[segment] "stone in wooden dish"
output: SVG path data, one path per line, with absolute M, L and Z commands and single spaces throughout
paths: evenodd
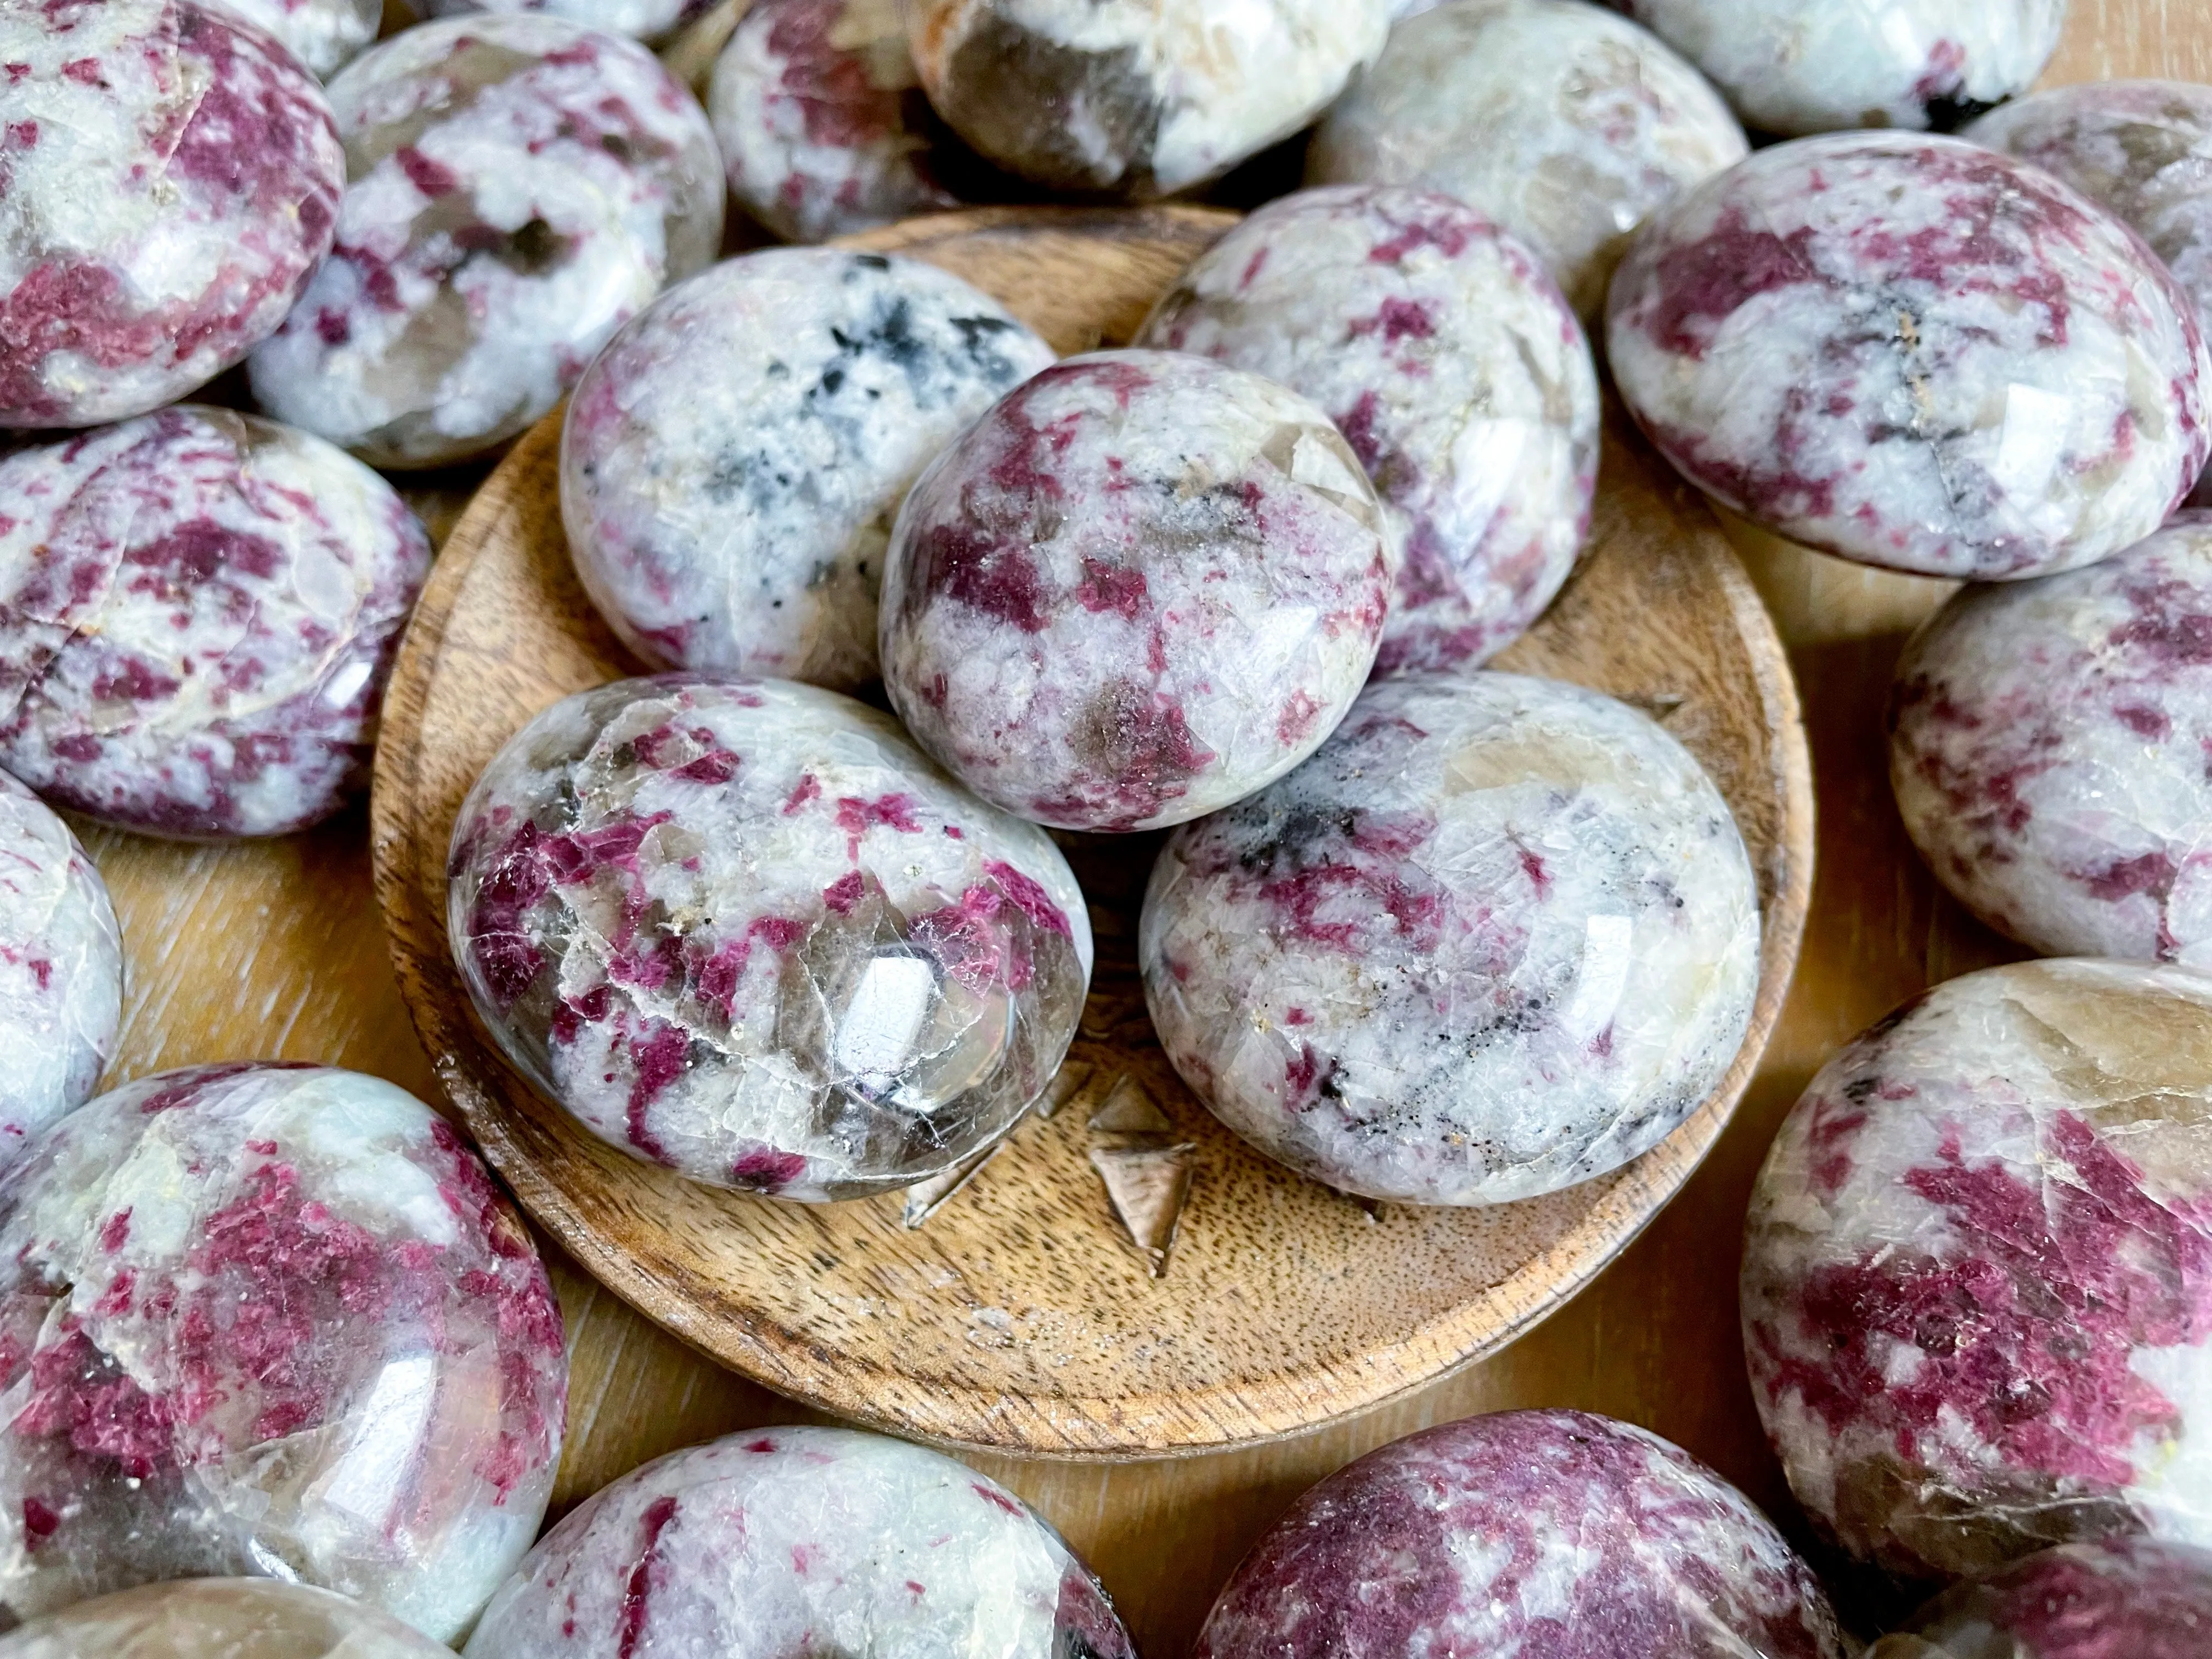
M 1182 1090 L 1145 1014 L 1134 928 L 1152 837 L 1069 843 L 1089 899 L 1100 960 L 1080 1034 L 1050 1097 L 1058 1109 L 1033 1118 L 916 1231 L 896 1198 L 805 1208 L 697 1188 L 605 1147 L 538 1099 L 469 1017 L 443 926 L 447 842 L 460 799 L 507 735 L 562 696 L 636 672 L 570 575 L 555 495 L 558 431 L 544 424 L 504 463 L 445 550 L 389 692 L 372 824 L 377 882 L 408 1006 L 460 1114 L 530 1211 L 617 1293 L 726 1364 L 830 1411 L 910 1434 L 1039 1455 L 1111 1458 L 1186 1452 L 1288 1434 L 1420 1385 L 1510 1340 L 1584 1285 L 1680 1186 L 1723 1127 L 1778 1016 L 1802 933 L 1812 874 L 1809 768 L 1794 688 L 1770 623 L 1708 513 L 1613 422 L 1588 560 L 1548 616 L 1499 665 L 1587 683 L 1656 714 L 1712 775 L 1739 823 L 1759 880 L 1764 933 L 1751 1032 L 1723 1081 L 1675 1133 L 1624 1170 L 1544 1199 L 1480 1211 L 1363 1208 L 1249 1150 Z M 1224 213 L 1176 206 L 1136 210 L 989 209 L 908 223 L 858 244 L 938 262 L 992 293 L 1064 353 L 1125 343 L 1183 267 L 1235 222 Z M 1182 1216 L 1133 1240 L 1110 1191 L 1141 1221 Z

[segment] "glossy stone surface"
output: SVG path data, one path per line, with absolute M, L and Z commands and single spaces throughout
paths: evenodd
M 2200 324 L 2212 316 L 2212 88 L 2179 81 L 2103 82 L 2035 94 L 1983 117 L 1964 136 L 2041 167 L 2116 214 L 2141 235 L 2167 266 L 2197 308 Z M 2212 507 L 2212 490 L 2201 483 L 2195 504 Z
M 1076 1031 L 1093 956 L 1085 902 L 1065 861 L 1043 833 L 982 805 L 932 766 L 888 717 L 835 694 L 790 683 L 665 678 L 620 682 L 559 702 L 510 739 L 471 793 L 455 824 L 448 928 L 477 1010 L 520 1071 L 611 1146 L 708 1183 L 816 1202 L 890 1190 L 949 1170 L 1010 1130 L 1047 1085 Z
M 2032 86 L 2059 45 L 2067 0 L 1611 0 L 1687 57 L 1721 88 L 1748 126 L 1772 134 L 1805 135 L 1857 127 L 1948 131 Z
M 735 199 L 761 222 L 789 241 L 817 242 L 957 204 L 932 168 L 926 106 L 896 0 L 761 0 L 747 10 L 716 63 L 707 100 Z
M 1162 1042 L 1182 1077 L 1225 1123 L 1269 1155 L 1334 1188 L 1380 1200 L 1425 1204 L 1490 1204 L 1548 1193 L 1614 1169 L 1658 1142 L 1716 1087 L 1741 1043 L 1756 992 L 1759 915 L 1750 861 L 1725 802 L 1687 751 L 1645 716 L 1596 693 L 1557 682 L 1485 672 L 1378 681 L 1317 757 L 1264 793 L 1177 833 L 1158 858 L 1146 898 L 1139 945 L 1148 1002 Z
M 2205 402 L 2212 364 L 2187 298 L 2134 235 L 2098 206 L 2039 170 L 1957 139 L 1899 134 L 1838 134 L 1771 148 L 1678 203 L 1649 224 L 1615 277 L 1609 304 L 1608 356 L 1623 397 L 1647 433 L 1686 477 L 1729 507 L 1784 538 L 1869 563 L 1923 574 L 1987 580 L 2047 574 L 2095 562 L 2148 536 L 2191 489 L 2208 454 Z
M 2123 1538 L 2099 1543 L 2061 1547 L 2028 1558 L 1984 1583 L 1962 1584 L 1930 1604 L 1914 1621 L 1911 1632 L 1887 1637 L 1869 1650 L 1866 1659 L 2198 1659 L 2212 1648 L 2212 1553 L 2138 1538 Z
M 115 1047 L 120 1024 L 125 967 L 119 928 L 103 879 L 67 824 L 15 779 L 0 772 L 0 1171 L 13 1164 L 40 1130 L 90 1097 Z
M 380 0 L 212 0 L 216 9 L 234 13 L 266 31 L 319 77 L 327 77 L 375 39 L 383 17 Z
M 411 1096 L 379 1079 L 319 1067 L 228 1065 L 163 1073 L 115 1090 L 66 1116 L 0 1184 L 0 1252 L 12 1274 L 0 1311 L 0 1381 L 9 1415 L 0 1437 L 0 1607 L 21 1618 L 156 1579 L 242 1574 L 294 1578 L 356 1596 L 442 1641 L 457 1636 L 530 1546 L 554 1480 L 566 1404 L 560 1311 L 523 1226 L 456 1133 Z
M 1374 492 L 1351 448 L 1318 406 L 1274 382 L 1193 356 L 1124 350 L 1078 357 L 1044 372 L 1001 401 L 922 475 L 900 513 L 884 580 L 882 667 L 890 700 L 918 741 L 988 801 L 1058 829 L 1121 831 L 1166 827 L 1220 808 L 1271 783 L 1319 746 L 1350 706 L 1376 660 L 1398 561 Z
M 1846 1650 L 1820 1583 L 1772 1525 L 1738 1492 L 1671 1443 L 1628 1424 L 1573 1411 L 1519 1411 L 1476 1417 L 1431 1429 L 1382 1447 L 1310 1489 L 1256 1546 L 1214 1605 L 1193 1659 L 1385 1659 L 1419 1653 L 1467 1659 L 1710 1659 L 1755 1653 L 1762 1659 L 1841 1659 Z
M 9 71 L 0 104 L 0 427 L 71 427 L 136 416 L 185 395 L 242 357 L 279 324 L 331 239 L 345 169 L 329 110 L 311 76 L 258 28 L 184 0 L 61 0 L 0 9 L 0 62 Z
M 591 29 L 631 37 L 658 45 L 669 40 L 685 26 L 711 9 L 714 0 L 423 0 L 421 9 L 432 17 L 464 16 L 478 12 L 499 15 L 539 15 L 563 20 Z
M 580 381 L 562 435 L 562 501 L 570 551 L 586 590 L 619 636 L 653 666 L 769 674 L 850 690 L 877 678 L 878 596 L 894 517 L 918 473 L 1006 392 L 1054 361 L 1053 350 L 995 301 L 958 278 L 916 260 L 821 249 L 778 249 L 726 261 L 678 286 L 623 329 Z
M 1568 578 L 1588 531 L 1597 466 L 1599 392 L 1586 339 L 1557 288 L 1526 247 L 1451 198 L 1389 186 L 1343 186 L 1303 192 L 1263 207 L 1201 258 L 1157 307 L 1136 343 L 1198 353 L 1276 380 L 1314 400 L 1331 415 L 1375 483 L 1403 559 L 1376 667 L 1382 672 L 1477 665 L 1525 632 Z
M 1690 66 L 1649 33 L 1581 0 L 1454 0 L 1397 26 L 1381 59 L 1328 113 L 1309 150 L 1308 184 L 1372 183 L 1432 188 L 1461 199 L 1531 247 L 1584 319 L 1601 312 L 1609 276 L 1638 225 L 1656 210 L 1747 155 L 1745 137 L 1718 95 Z
M 346 149 L 348 179 L 334 246 L 279 331 L 251 359 L 253 395 L 273 416 L 328 438 L 380 467 L 422 467 L 463 460 L 497 447 L 550 410 L 610 337 L 666 283 L 705 266 L 720 247 L 724 196 L 720 160 L 706 117 L 689 92 L 641 46 L 552 16 L 462 16 L 411 27 L 355 59 L 328 88 Z
M 632 1654 L 718 1656 L 718 1659 L 781 1659 L 803 1653 L 862 1659 L 988 1655 L 994 1659 L 1134 1659 L 1134 1650 L 1101 1588 L 1052 1528 L 1010 1493 L 947 1456 L 893 1439 L 840 1428 L 752 1430 L 665 1456 L 614 1482 L 557 1524 L 495 1598 L 465 1650 L 471 1659 L 625 1659 Z
M 82 1602 L 27 1624 L 0 1639 L 0 1659 L 439 1659 L 451 1650 L 385 1613 L 320 1589 L 260 1578 L 204 1578 L 148 1585 Z
M 1905 1577 L 1979 1574 L 2053 1543 L 2132 1534 L 2212 1544 L 2212 977 L 2181 969 L 2069 959 L 2016 964 L 1949 981 L 1863 1033 L 1818 1073 L 1775 1140 L 1751 1205 L 1741 1291 L 1747 1356 L 1759 1408 L 1798 1498 L 1844 1550 Z
M 198 840 L 285 834 L 323 819 L 365 787 L 384 679 L 431 557 L 426 533 L 394 491 L 372 471 L 322 441 L 256 417 L 188 404 L 65 441 L 20 450 L 0 461 L 0 763 L 52 802 L 130 830 Z
M 1010 171 L 1046 186 L 1154 198 L 1205 182 L 1307 125 L 1338 96 L 1354 71 L 1377 58 L 1389 25 L 1389 0 L 1250 0 L 1230 8 L 1211 0 L 912 0 L 906 9 L 914 59 L 932 106 L 977 152 Z
M 1890 712 L 1892 781 L 1906 826 L 1940 879 L 1984 921 L 2043 953 L 2172 961 L 2212 969 L 2212 848 L 2204 846 L 2212 806 L 2212 514 L 2188 512 L 2138 545 L 2090 568 L 2031 582 L 1966 587 L 1924 625 L 1899 660 Z

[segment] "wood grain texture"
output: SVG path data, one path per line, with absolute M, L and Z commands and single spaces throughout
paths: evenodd
M 562 695 L 638 671 L 592 614 L 570 570 L 556 494 L 558 419 L 548 419 L 495 472 L 447 544 L 395 668 L 380 750 L 371 842 L 404 992 L 447 1095 L 526 1210 L 617 1294 L 730 1366 L 816 1406 L 905 1433 L 1014 1451 L 1069 1456 L 1173 1453 L 1271 1437 L 1380 1402 L 1501 1346 L 1590 1279 L 1677 1189 L 1718 1135 L 1781 1009 L 1810 891 L 1810 769 L 1780 641 L 1705 505 L 1642 450 L 1610 443 L 1590 550 L 1569 589 L 1507 665 L 1581 681 L 1657 708 L 1728 794 L 1760 874 L 1766 933 L 1752 1037 L 1717 1095 L 1667 1141 L 1624 1171 L 1538 1201 L 1481 1210 L 1389 1208 L 1380 1218 L 1254 1153 L 1183 1091 L 1152 1032 L 1133 957 L 1137 910 L 1158 837 L 1091 838 L 1073 855 L 1091 905 L 1101 961 L 1071 1061 L 1091 1086 L 1050 1121 L 1027 1123 L 981 1174 L 917 1231 L 902 1226 L 900 1199 L 802 1207 L 704 1188 L 607 1147 L 532 1094 L 470 1015 L 443 928 L 447 848 L 460 799 L 507 735 Z M 945 264 L 995 295 L 1064 352 L 1127 340 L 1159 293 L 1233 217 L 1175 207 L 1142 211 L 1002 209 L 939 216 L 859 240 Z M 1124 1237 L 1088 1159 L 1090 1114 L 1122 1073 L 1138 1079 L 1198 1150 L 1196 1181 L 1168 1273 L 1156 1279 Z
M 1357 1455 L 1416 1428 L 1483 1410 L 1527 1405 L 1580 1406 L 1640 1422 L 1692 1449 L 1787 1521 L 1792 1514 L 1742 1379 L 1733 1285 L 1740 1223 L 1753 1175 L 1778 1121 L 1818 1065 L 1850 1034 L 1925 984 L 2015 952 L 1962 917 L 1913 858 L 1887 797 L 1877 719 L 1883 687 L 1910 618 L 1934 603 L 1932 586 L 1905 577 L 1866 579 L 1853 568 L 1772 544 L 1741 550 L 1783 625 L 1803 692 L 1820 802 L 1818 879 L 1798 975 L 1778 1032 L 1730 1128 L 1686 1188 L 1633 1245 L 1572 1303 L 1493 1358 L 1364 1416 L 1273 1445 L 1166 1462 L 1091 1465 L 976 1456 L 969 1460 L 1038 1505 L 1103 1573 L 1149 1659 L 1182 1659 L 1212 1598 L 1243 1552 L 1304 1488 Z M 269 1054 L 321 1060 L 383 1075 L 430 1098 L 435 1088 L 387 967 L 383 927 L 370 894 L 364 823 L 359 814 L 277 847 L 184 848 L 96 831 L 87 837 L 116 892 L 133 975 L 123 1048 L 112 1081 L 190 1060 Z M 555 1256 L 572 1357 L 572 1412 L 557 1504 L 563 1508 L 644 1459 L 720 1432 L 809 1414 L 699 1358 Z M 2212 21 L 2203 0 L 2076 0 L 2051 82 L 2153 75 L 2212 81 Z

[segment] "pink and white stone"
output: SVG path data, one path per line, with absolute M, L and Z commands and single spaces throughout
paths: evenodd
M 2195 307 L 2201 325 L 2212 317 L 2212 87 L 2169 81 L 2102 82 L 2038 93 L 1982 118 L 1964 136 L 2040 167 L 2115 213 L 2145 240 L 2166 265 Z M 2201 485 L 2194 503 L 2212 507 L 2212 489 Z
M 1716 1087 L 1743 1042 L 1757 988 L 1759 919 L 1753 872 L 1726 803 L 1689 753 L 1644 715 L 1583 687 L 1484 672 L 1377 681 L 1320 754 L 1267 792 L 1176 833 L 1155 864 L 1141 918 L 1139 957 L 1153 1023 L 1176 1069 L 1218 1117 L 1267 1154 L 1336 1189 L 1404 1204 L 1491 1204 L 1551 1193 L 1618 1168 L 1661 1140 Z
M 1225 8 L 1213 0 L 912 0 L 905 7 L 914 59 L 931 105 L 975 151 L 1009 171 L 1045 186 L 1152 199 L 1202 184 L 1305 126 L 1335 100 L 1354 72 L 1376 60 L 1389 27 L 1389 0 L 1249 0 Z
M 893 520 L 917 474 L 1002 395 L 1055 361 L 1051 348 L 982 292 L 939 268 L 902 258 L 810 248 L 769 250 L 722 263 L 677 287 L 628 325 L 588 368 L 572 400 L 562 439 L 561 492 L 569 549 L 586 589 L 618 635 L 653 666 L 780 676 L 850 690 L 878 678 L 878 599 Z
M 13 1276 L 0 1310 L 0 1607 L 22 1619 L 141 1583 L 216 1574 L 294 1579 L 355 1596 L 441 1641 L 459 1636 L 531 1544 L 553 1485 L 566 1406 L 561 1314 L 528 1237 L 477 1158 L 443 1121 L 406 1092 L 376 1079 L 320 1067 L 232 1064 L 167 1073 L 115 1090 L 64 1118 L 0 1183 L 0 1252 Z
M 118 925 L 102 878 L 67 824 L 14 778 L 0 772 L 0 1054 L 7 1058 L 0 1080 L 0 1172 L 15 1163 L 41 1129 L 90 1097 L 117 1043 L 125 967 Z
M 1216 810 L 1266 787 L 1316 750 L 1350 707 L 1375 663 L 1399 558 L 1375 494 L 1352 450 L 1320 407 L 1275 382 L 1196 356 L 1159 351 L 1106 351 L 1066 361 L 1006 396 L 923 474 L 899 514 L 880 607 L 882 667 L 890 699 L 920 744 L 988 801 L 1057 829 L 1122 831 L 1167 827 Z
M 1053 1529 L 1012 1494 L 948 1456 L 884 1437 L 842 1429 L 802 1427 L 748 1431 L 659 1458 L 605 1487 L 555 1527 L 495 1598 L 465 1650 L 471 1659 L 627 1659 L 632 1653 L 770 1659 L 817 1653 L 853 1659 L 992 1655 L 992 1659 L 1134 1659 L 1134 1650 L 1101 1587 Z
M 345 170 L 329 109 L 312 77 L 266 34 L 225 13 L 183 0 L 59 0 L 0 10 L 0 427 L 74 427 L 136 416 L 184 396 L 239 360 L 278 325 L 331 240 Z
M 457 820 L 450 863 L 449 933 L 478 1013 L 514 1064 L 545 1096 L 611 1146 L 704 1182 L 805 1201 L 835 1200 L 902 1188 L 952 1169 L 1011 1130 L 1049 1083 L 1076 1031 L 1093 957 L 1083 896 L 1064 860 L 1043 833 L 977 802 L 928 763 L 889 717 L 835 694 L 793 683 L 669 677 L 606 685 L 556 703 L 510 740 L 473 788 Z
M 1454 0 L 1398 24 L 1381 59 L 1334 106 L 1318 129 L 1308 156 L 1309 185 L 1366 183 L 1421 187 L 1456 197 L 1531 248 L 1585 320 L 1601 311 L 1608 277 L 1638 225 L 1659 207 L 1744 158 L 1747 142 L 1732 113 L 1697 72 L 1652 34 L 1582 0 Z
M 326 1590 L 269 1578 L 197 1578 L 148 1585 L 96 1598 L 29 1622 L 0 1639 L 0 1655 L 8 1659 L 441 1659 L 451 1650 L 389 1615 Z
M 2060 1547 L 2028 1558 L 1985 1581 L 1961 1584 L 1933 1602 L 1915 1619 L 1911 1632 L 1887 1637 L 1869 1650 L 1866 1659 L 2200 1659 L 2212 1644 L 2212 1553 L 2140 1538 L 2123 1538 L 2096 1543 Z
M 762 223 L 787 240 L 812 243 L 958 204 L 933 169 L 928 118 L 896 0 L 761 0 L 746 11 L 714 65 L 707 102 L 735 199 Z
M 1864 562 L 1925 574 L 1988 580 L 2045 574 L 2094 562 L 2148 536 L 2193 485 L 2208 454 L 2206 402 L 2212 364 L 2190 301 L 2140 240 L 2108 213 L 2039 169 L 1957 139 L 1902 134 L 1837 134 L 1769 149 L 1667 210 L 1647 226 L 1614 279 L 1609 304 L 1608 358 L 1624 398 L 1646 432 L 1684 476 L 1725 506 L 1779 536 Z
M 382 18 L 382 0 L 210 0 L 216 9 L 228 11 L 265 30 L 315 75 L 325 79 L 376 39 Z
M 319 821 L 365 787 L 384 679 L 432 556 L 423 529 L 384 480 L 325 441 L 258 418 L 204 406 L 179 405 L 127 422 L 17 452 L 0 460 L 0 763 L 53 803 L 129 830 L 196 840 L 285 834 Z
M 1983 920 L 2040 953 L 2170 961 L 2212 969 L 2212 849 L 2203 845 L 2212 806 L 2212 515 L 2190 512 L 2135 547 L 2087 568 L 2025 583 L 1968 586 L 1925 624 L 1900 659 L 1889 712 L 1892 781 L 1906 827 L 1941 881 Z
M 1266 205 L 1200 258 L 1152 313 L 1136 343 L 1198 353 L 1279 380 L 1328 410 L 1376 487 L 1392 535 L 1405 550 L 1377 665 L 1381 673 L 1478 665 L 1528 629 L 1565 583 L 1588 533 L 1598 462 L 1598 386 L 1587 340 L 1557 287 L 1526 247 L 1453 198 L 1398 187 L 1352 185 L 1309 191 Z
M 543 15 L 568 21 L 590 29 L 641 40 L 657 46 L 665 42 L 711 9 L 715 0 L 419 0 L 419 9 L 431 17 L 465 16 L 473 14 Z
M 333 248 L 279 330 L 251 358 L 252 392 L 269 412 L 386 468 L 434 467 L 495 449 L 552 409 L 604 343 L 665 285 L 708 264 L 720 248 L 725 190 L 711 129 L 692 94 L 641 45 L 548 15 L 457 17 L 411 27 L 353 60 L 327 89 L 345 145 L 349 178 Z
M 1565 1410 L 1505 1412 L 1447 1424 L 1387 1444 L 1308 1491 L 1243 1562 L 1211 1612 L 1193 1659 L 1394 1659 L 1410 1655 L 1453 1656 L 1453 1659 L 1698 1659 L 1755 1653 L 1762 1659 L 1842 1659 L 1847 1649 L 1819 1582 L 1770 1522 L 1733 1487 L 1674 1445 L 1630 1424 Z
M 2030 88 L 2058 47 L 2068 0 L 1612 0 L 1612 4 L 1659 34 L 1719 86 L 1747 126 L 1790 137 L 1859 127 L 1948 131 Z
M 2064 958 L 1998 968 L 1943 983 L 1863 1033 L 1818 1073 L 1776 1138 L 1751 1204 L 1741 1289 L 1747 1353 L 1758 1407 L 1798 1498 L 1842 1548 L 1905 1578 L 1979 1575 L 2051 1544 L 2137 1534 L 2212 1546 L 2212 978 L 2179 968 Z

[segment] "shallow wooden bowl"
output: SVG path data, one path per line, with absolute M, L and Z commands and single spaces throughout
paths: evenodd
M 831 1206 L 793 1206 L 696 1186 L 605 1146 L 538 1098 L 495 1053 L 451 964 L 443 917 L 447 839 L 461 798 L 501 744 L 534 714 L 567 694 L 638 671 L 595 616 L 570 573 L 556 499 L 557 416 L 532 431 L 489 479 L 449 540 L 405 640 L 388 697 L 373 803 L 374 866 L 404 997 L 443 1085 L 490 1159 L 533 1217 L 617 1295 L 732 1368 L 825 1410 L 920 1437 L 1048 1456 L 1129 1457 L 1185 1452 L 1284 1435 L 1376 1403 L 1498 1348 L 1583 1286 L 1674 1194 L 1722 1131 L 1774 1025 L 1793 967 L 1808 902 L 1813 829 L 1809 763 L 1782 646 L 1707 510 L 1625 431 L 1608 433 L 1592 553 L 1548 617 L 1501 665 L 1595 685 L 1655 712 L 1705 763 L 1732 804 L 1759 872 L 1765 925 L 1761 982 L 1751 1036 L 1720 1090 L 1663 1144 L 1622 1171 L 1547 1199 L 1481 1211 L 1366 1209 L 1266 1161 L 1219 1127 L 1177 1082 L 1152 1034 L 1133 957 L 1137 901 L 1157 837 L 1079 850 L 1100 946 L 1097 975 L 1066 1074 L 1089 1079 L 1063 1110 L 1024 1124 L 1001 1153 L 916 1230 L 896 1196 Z M 988 210 L 923 220 L 858 240 L 940 264 L 994 293 L 1066 352 L 1125 341 L 1168 282 L 1232 221 L 1211 210 Z M 1089 1158 L 1099 1103 L 1125 1074 L 1140 1083 L 1195 1149 L 1194 1184 L 1163 1277 L 1120 1225 Z

